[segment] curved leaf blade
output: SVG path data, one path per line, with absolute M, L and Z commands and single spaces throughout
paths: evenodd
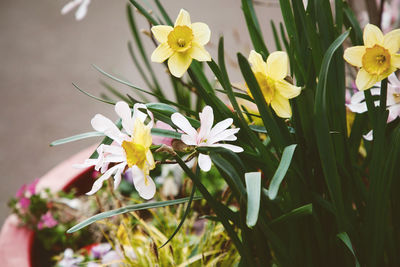
M 261 173 L 259 172 L 250 172 L 245 174 L 245 179 L 247 194 L 247 208 L 246 223 L 248 227 L 254 227 L 257 223 L 260 206 L 261 188 Z

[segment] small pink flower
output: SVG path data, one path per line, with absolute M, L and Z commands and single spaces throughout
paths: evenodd
M 20 206 L 23 210 L 27 210 L 29 207 L 30 203 L 30 199 L 25 197 L 23 197 L 18 201 L 20 202 L 18 202 Z
M 48 212 L 41 216 L 41 218 L 37 226 L 39 230 L 40 230 L 46 227 L 49 228 L 51 228 L 57 225 L 58 223 L 54 218 L 49 210 Z
M 16 197 L 19 198 L 23 197 L 24 194 L 26 190 L 27 185 L 25 184 L 21 186 L 16 193 Z

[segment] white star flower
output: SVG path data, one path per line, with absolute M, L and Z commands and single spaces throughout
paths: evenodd
M 115 142 L 110 145 L 101 144 L 97 149 L 99 155 L 97 159 L 88 159 L 82 164 L 75 166 L 84 167 L 95 166 L 96 170 L 104 174 L 96 180 L 91 189 L 87 194 L 91 195 L 98 191 L 102 186 L 104 181 L 114 175 L 114 189 L 117 188 L 121 180 L 121 175 L 127 167 L 131 169 L 134 185 L 140 196 L 145 199 L 150 199 L 154 196 L 156 188 L 154 183 L 149 174 L 150 170 L 155 169 L 155 164 L 153 156 L 150 149 L 152 143 L 151 130 L 153 126 L 153 116 L 151 112 L 144 113 L 138 109 L 140 108 L 148 110 L 144 104 L 135 104 L 133 114 L 128 104 L 120 100 L 115 106 L 115 111 L 121 119 L 123 128 L 121 132 L 116 125 L 109 119 L 100 114 L 95 115 L 91 122 L 94 129 L 99 132 L 103 133 Z M 110 163 L 116 164 L 108 169 Z M 150 120 L 146 125 L 145 122 L 149 117 Z
M 205 106 L 203 110 L 199 115 L 201 124 L 199 129 L 196 131 L 182 114 L 178 113 L 172 114 L 171 119 L 176 126 L 184 132 L 181 139 L 186 145 L 202 147 L 223 147 L 237 153 L 243 152 L 243 148 L 235 145 L 220 143 L 222 141 L 234 141 L 238 138 L 234 135 L 240 130 L 239 128 L 227 129 L 233 124 L 233 119 L 231 118 L 226 119 L 218 123 L 213 127 L 214 118 L 213 109 L 209 106 Z M 198 162 L 200 169 L 206 172 L 210 170 L 212 162 L 210 156 L 205 154 L 199 153 Z

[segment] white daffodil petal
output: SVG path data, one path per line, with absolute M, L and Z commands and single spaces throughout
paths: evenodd
M 373 139 L 373 130 L 369 131 L 366 135 L 363 135 L 363 138 L 368 141 L 372 141 Z
M 116 165 L 108 170 L 100 177 L 95 181 L 90 191 L 85 194 L 88 195 L 92 195 L 98 191 L 99 190 L 100 190 L 105 180 L 109 179 L 113 173 L 117 171 L 117 169 L 124 165 L 125 165 L 125 163 L 121 163 L 121 164 Z
M 211 32 L 209 27 L 207 24 L 199 22 L 198 22 L 191 24 L 194 37 L 194 41 L 202 46 L 207 44 L 210 40 Z
M 260 72 L 264 74 L 267 72 L 267 66 L 262 57 L 261 54 L 257 53 L 256 51 L 252 50 L 250 53 L 248 60 L 252 67 L 253 72 Z
M 165 61 L 167 59 L 172 56 L 174 52 L 173 51 L 169 46 L 168 43 L 162 43 L 154 50 L 151 56 L 151 61 L 154 62 L 161 63 Z
M 122 156 L 125 153 L 123 148 L 119 146 L 113 145 L 108 145 L 102 144 L 102 152 L 106 153 L 110 153 L 114 155 L 118 155 Z
M 141 197 L 147 200 L 152 199 L 156 191 L 156 187 L 154 181 L 149 177 L 151 176 L 145 176 L 145 175 L 142 170 L 135 165 L 131 169 L 133 180 L 134 185 L 136 189 Z
M 398 117 L 400 117 L 400 104 L 396 104 L 394 105 L 390 105 L 392 106 L 388 107 L 389 113 L 387 121 L 387 123 L 389 123 L 396 119 Z
M 188 52 L 192 58 L 198 61 L 211 61 L 211 57 L 207 50 L 201 45 L 198 44 L 194 42 L 193 41 L 192 46 Z
M 398 88 L 400 87 L 400 82 L 396 75 L 394 74 L 396 73 L 392 73 L 392 74 L 388 76 L 388 80 L 391 85 Z
M 114 176 L 114 189 L 115 191 L 118 187 L 121 181 L 121 176 L 123 169 L 121 166 L 120 168 L 118 168 Z M 125 169 L 125 166 L 124 167 Z
M 172 54 L 168 61 L 168 67 L 172 75 L 178 78 L 182 77 L 189 67 L 192 61 L 192 57 L 191 57 L 190 53 L 177 53 L 179 52 Z
M 364 29 L 363 37 L 364 43 L 365 46 L 370 47 L 374 46 L 375 44 L 382 45 L 384 40 L 383 34 L 380 29 L 376 26 L 372 24 L 367 24 Z
M 364 102 L 360 103 L 348 104 L 346 105 L 350 110 L 351 111 L 355 113 L 363 113 L 367 111 L 368 110 L 367 107 L 366 102 Z
M 233 129 L 229 129 L 225 130 L 218 134 L 214 136 L 211 136 L 211 134 L 208 140 L 207 139 L 207 144 L 212 144 L 217 143 L 217 142 L 226 140 L 226 138 L 231 136 L 232 135 L 236 134 L 240 129 L 239 128 L 235 128 Z
M 200 169 L 206 172 L 208 172 L 211 168 L 211 164 L 212 164 L 210 156 L 203 154 L 200 153 L 198 158 L 198 162 Z
M 228 144 L 215 144 L 210 146 L 215 147 L 222 147 L 232 151 L 232 152 L 239 153 L 240 153 L 244 151 L 242 147 L 234 145 Z
M 86 16 L 89 4 L 90 4 L 90 0 L 84 0 L 80 6 L 79 7 L 75 14 L 75 19 L 79 21 L 80 20 L 81 20 Z
M 267 65 L 267 70 L 266 75 L 276 80 L 283 80 L 288 74 L 289 65 L 288 62 L 288 57 L 286 53 L 286 52 L 281 51 L 277 51 L 272 53 L 268 56 L 266 63 Z
M 184 132 L 193 138 L 194 138 L 197 136 L 197 132 L 191 125 L 187 119 L 181 114 L 176 112 L 177 113 L 172 114 L 171 119 L 174 124 Z
M 197 143 L 195 139 L 191 136 L 186 134 L 183 134 L 181 137 L 181 141 L 187 145 L 189 145 L 193 146 L 197 145 Z
M 168 40 L 168 36 L 171 31 L 173 31 L 173 27 L 165 25 L 158 25 L 152 27 L 151 30 L 155 38 L 161 43 L 166 43 Z
M 127 103 L 123 101 L 118 101 L 115 106 L 115 110 L 119 117 L 121 118 L 123 127 L 127 133 L 127 134 L 132 135 L 134 126 L 134 121 L 132 118 L 132 111 Z
M 205 106 L 200 114 L 199 113 L 201 127 L 198 135 L 198 138 L 201 139 L 205 138 L 210 132 L 214 121 L 214 117 L 213 110 L 209 105 Z
M 68 13 L 73 9 L 79 5 L 80 5 L 83 0 L 73 0 L 75 1 L 71 1 L 66 4 L 61 10 L 61 14 L 64 15 Z
M 210 136 L 214 136 L 220 133 L 225 130 L 232 125 L 233 121 L 233 119 L 232 118 L 228 118 L 222 121 L 217 123 L 211 130 L 209 134 Z
M 120 131 L 112 121 L 104 116 L 100 114 L 96 114 L 91 121 L 92 127 L 97 131 L 103 133 L 118 143 L 121 144 L 124 139 L 123 137 L 124 137 Z
M 182 9 L 181 9 L 175 22 L 174 26 L 189 26 L 191 25 L 191 21 L 189 13 L 186 10 Z

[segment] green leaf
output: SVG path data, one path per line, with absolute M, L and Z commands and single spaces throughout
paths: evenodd
M 286 174 L 287 171 L 291 163 L 292 158 L 296 147 L 298 145 L 294 144 L 289 146 L 288 146 L 284 149 L 280 163 L 271 181 L 268 191 L 268 195 L 271 200 L 274 200 L 276 197 L 281 183 Z
M 353 255 L 355 259 L 355 265 L 356 267 L 360 267 L 360 265 L 357 258 L 355 253 L 350 239 L 347 233 L 346 232 L 342 232 L 338 234 L 337 235 L 337 236 L 346 246 L 351 252 Z
M 180 204 L 188 202 L 191 199 L 188 197 L 184 198 L 158 202 L 150 202 L 133 205 L 127 206 L 117 209 L 97 214 L 79 223 L 68 230 L 67 233 L 72 233 L 77 231 L 99 220 L 122 214 L 139 210 L 162 207 Z M 192 198 L 194 200 L 198 200 L 203 198 L 201 197 L 197 196 Z
M 180 139 L 182 134 L 182 133 L 177 132 L 169 130 L 157 128 L 152 128 L 151 130 L 151 134 L 159 136 L 161 136 L 176 139 Z
M 116 102 L 103 99 L 93 95 L 85 91 L 77 86 L 76 84 L 72 83 L 73 86 L 78 90 L 84 94 L 94 99 L 104 103 L 115 105 L 116 103 Z
M 146 9 L 139 4 L 136 0 L 128 0 L 130 1 L 132 5 L 134 5 L 143 16 L 154 26 L 159 24 L 146 10 Z
M 315 98 L 314 115 L 315 122 L 314 125 L 317 144 L 325 180 L 331 198 L 336 209 L 336 218 L 338 222 L 339 229 L 343 229 L 345 219 L 341 185 L 335 158 L 335 155 L 328 122 L 327 115 L 327 107 L 326 90 L 327 78 L 331 60 L 335 52 L 349 35 L 349 30 L 339 36 L 329 47 L 324 56 L 322 63 L 322 67 L 319 75 Z
M 287 213 L 271 221 L 270 224 L 271 225 L 289 220 L 295 218 L 303 216 L 312 214 L 313 211 L 312 204 L 310 203 L 295 209 L 294 209 Z
M 261 188 L 261 173 L 259 172 L 251 172 L 245 174 L 245 178 L 247 194 L 247 208 L 246 223 L 248 227 L 254 227 L 257 223 L 260 206 Z
M 90 132 L 79 134 L 65 138 L 54 141 L 50 144 L 50 146 L 54 146 L 61 145 L 67 143 L 76 141 L 88 138 L 101 136 L 105 136 L 104 133 L 96 132 L 98 131 L 92 131 L 94 132 Z

